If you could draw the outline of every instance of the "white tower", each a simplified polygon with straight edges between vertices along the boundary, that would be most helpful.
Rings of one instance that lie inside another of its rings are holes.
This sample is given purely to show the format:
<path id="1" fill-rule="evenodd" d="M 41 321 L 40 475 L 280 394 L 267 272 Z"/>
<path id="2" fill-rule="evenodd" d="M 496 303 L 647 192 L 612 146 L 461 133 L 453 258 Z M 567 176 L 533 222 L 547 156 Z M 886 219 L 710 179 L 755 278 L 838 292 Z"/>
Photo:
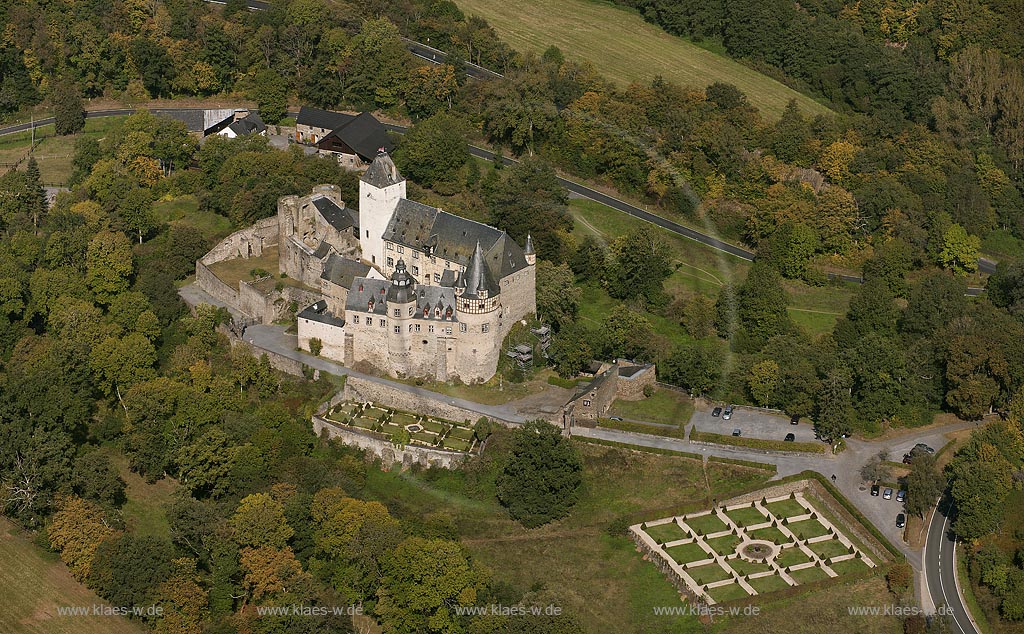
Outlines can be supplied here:
<path id="1" fill-rule="evenodd" d="M 360 243 L 363 260 L 381 269 L 384 265 L 384 245 L 382 237 L 393 215 L 399 200 L 406 198 L 406 181 L 400 174 L 387 152 L 381 151 L 360 179 L 359 219 Z"/>

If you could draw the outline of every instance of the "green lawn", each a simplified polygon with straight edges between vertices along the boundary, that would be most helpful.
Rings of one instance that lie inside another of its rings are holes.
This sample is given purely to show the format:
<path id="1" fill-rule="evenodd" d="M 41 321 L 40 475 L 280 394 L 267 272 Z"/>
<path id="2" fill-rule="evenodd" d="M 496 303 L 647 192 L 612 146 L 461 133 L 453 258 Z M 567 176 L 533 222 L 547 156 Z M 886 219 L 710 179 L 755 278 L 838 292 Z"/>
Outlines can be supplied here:
<path id="1" fill-rule="evenodd" d="M 860 559 L 853 558 L 832 564 L 830 564 L 830 568 L 835 572 L 840 575 L 850 574 L 862 572 L 868 569 L 868 566 Z"/>
<path id="2" fill-rule="evenodd" d="M 788 304 L 788 313 L 793 322 L 802 327 L 810 334 L 815 335 L 831 332 L 837 320 L 846 313 L 855 285 L 832 286 L 828 285 L 817 287 L 793 280 L 787 280 L 782 283 L 789 299 Z"/>
<path id="3" fill-rule="evenodd" d="M 731 578 L 731 574 L 716 563 L 712 563 L 692 568 L 688 568 L 686 571 L 693 579 L 697 584 L 702 585 Z"/>
<path id="4" fill-rule="evenodd" d="M 728 561 L 729 566 L 740 575 L 743 576 L 754 573 L 766 572 L 772 569 L 771 566 L 765 563 L 757 562 L 751 562 L 738 558 L 736 558 Z"/>
<path id="5" fill-rule="evenodd" d="M 688 535 L 673 521 L 668 523 L 653 526 L 643 529 L 649 536 L 657 542 L 662 544 L 677 540 L 688 538 Z"/>
<path id="6" fill-rule="evenodd" d="M 517 50 L 541 53 L 551 45 L 558 46 L 567 58 L 589 61 L 606 77 L 622 86 L 634 81 L 647 82 L 657 76 L 685 85 L 701 88 L 718 81 L 734 84 L 746 94 L 751 102 L 768 118 L 777 119 L 790 99 L 796 99 L 804 111 L 813 115 L 830 112 L 826 107 L 770 78 L 725 57 L 702 48 L 682 38 L 670 35 L 658 27 L 645 22 L 639 14 L 604 3 L 579 0 L 458 0 L 457 4 L 465 13 L 483 16 L 503 39 Z"/>
<path id="7" fill-rule="evenodd" d="M 807 539 L 828 534 L 828 531 L 821 523 L 814 519 L 809 519 L 798 522 L 787 524 L 787 528 L 797 536 L 802 539 Z"/>
<path id="8" fill-rule="evenodd" d="M 803 515 L 807 514 L 807 510 L 798 502 L 792 499 L 787 499 L 765 504 L 766 508 L 777 517 L 781 519 Z"/>
<path id="9" fill-rule="evenodd" d="M 681 565 L 696 561 L 702 561 L 708 559 L 709 555 L 696 543 L 691 543 L 674 546 L 666 549 L 666 553 L 674 560 Z"/>
<path id="10" fill-rule="evenodd" d="M 744 527 L 759 524 L 768 520 L 760 511 L 752 507 L 742 507 L 740 508 L 731 508 L 724 512 L 736 524 Z"/>
<path id="11" fill-rule="evenodd" d="M 46 185 L 66 186 L 71 176 L 75 139 L 84 136 L 101 139 L 126 118 L 122 116 L 87 119 L 83 131 L 77 134 L 62 137 L 56 136 L 53 125 L 40 126 L 34 131 L 37 144 L 34 154 L 39 165 L 41 180 Z M 8 168 L 2 163 L 14 163 L 26 156 L 31 144 L 31 132 L 24 132 L 0 137 L 0 174 Z M 26 166 L 25 161 L 19 165 L 19 169 L 24 170 Z"/>
<path id="12" fill-rule="evenodd" d="M 685 521 L 693 530 L 702 535 L 713 534 L 727 529 L 727 525 L 714 514 L 710 514 L 686 519 Z"/>
<path id="13" fill-rule="evenodd" d="M 637 219 L 624 213 L 597 202 L 585 199 L 572 199 L 569 203 L 569 209 L 575 220 L 574 233 L 579 241 L 589 235 L 607 244 L 641 226 L 651 227 L 670 247 L 675 265 L 679 267 L 665 282 L 666 291 L 675 295 L 685 292 L 701 292 L 713 297 L 717 296 L 718 290 L 725 283 L 742 281 L 749 269 L 749 262 L 713 249 L 703 244 Z M 715 234 L 715 227 L 700 226 L 680 217 L 662 211 L 654 210 L 660 215 L 671 216 L 674 221 L 690 226 L 704 233 Z"/>
<path id="14" fill-rule="evenodd" d="M 711 589 L 707 591 L 715 601 L 720 603 L 742 599 L 746 598 L 750 595 L 738 583 L 734 583 Z"/>
<path id="15" fill-rule="evenodd" d="M 759 594 L 764 594 L 790 588 L 789 584 L 778 575 L 772 575 L 754 579 L 747 580 L 747 583 L 753 587 Z"/>
<path id="16" fill-rule="evenodd" d="M 692 400 L 684 394 L 669 389 L 657 388 L 652 396 L 635 401 L 615 399 L 608 414 L 628 419 L 684 426 L 688 423 L 694 409 Z"/>
<path id="17" fill-rule="evenodd" d="M 776 559 L 776 563 L 783 568 L 795 565 L 806 563 L 812 559 L 798 547 L 791 547 L 783 549 Z"/>
<path id="18" fill-rule="evenodd" d="M 849 554 L 849 548 L 845 546 L 838 540 L 829 540 L 807 544 L 808 548 L 824 559 L 826 559 L 837 556 Z"/>
<path id="19" fill-rule="evenodd" d="M 788 573 L 798 584 L 805 584 L 821 580 L 828 578 L 827 573 L 822 569 L 816 566 L 793 571 Z"/>
<path id="20" fill-rule="evenodd" d="M 3 594 L 0 610 L 0 632 L 7 634 L 140 634 L 149 630 L 122 617 L 104 616 L 61 616 L 57 611 L 58 607 L 87 607 L 104 603 L 98 596 L 76 581 L 56 555 L 42 550 L 31 541 L 31 536 L 21 531 L 5 518 L 0 518 L 0 590 Z"/>
<path id="21" fill-rule="evenodd" d="M 591 329 L 596 329 L 600 327 L 615 308 L 620 305 L 619 301 L 614 299 L 602 288 L 593 284 L 586 284 L 581 287 L 582 294 L 579 313 L 579 318 L 585 326 Z M 678 322 L 648 311 L 638 312 L 651 323 L 653 335 L 667 338 L 673 344 L 684 344 L 694 342 Z"/>
<path id="22" fill-rule="evenodd" d="M 166 538 L 170 538 L 170 530 L 166 512 L 167 507 L 172 502 L 174 492 L 180 487 L 176 480 L 167 477 L 150 484 L 137 474 L 130 471 L 127 459 L 121 452 L 112 448 L 104 448 L 100 450 L 107 453 L 118 470 L 121 477 L 126 483 L 126 493 L 127 501 L 121 509 L 127 529 L 137 535 L 146 535 Z"/>
<path id="23" fill-rule="evenodd" d="M 225 217 L 211 211 L 200 211 L 198 201 L 194 195 L 186 195 L 174 197 L 166 197 L 155 202 L 153 209 L 156 216 L 160 221 L 175 225 L 186 225 L 198 228 L 211 243 L 218 241 L 232 232 L 233 228 L 231 221 Z M 276 261 L 271 269 L 267 270 L 275 273 L 278 269 Z"/>
<path id="24" fill-rule="evenodd" d="M 707 543 L 714 551 L 721 555 L 731 554 L 735 552 L 740 540 L 739 537 L 732 535 L 724 535 L 724 536 L 708 540 Z"/>
<path id="25" fill-rule="evenodd" d="M 789 538 L 779 529 L 773 526 L 769 526 L 749 532 L 750 538 L 770 541 L 776 544 L 783 544 L 789 541 Z"/>

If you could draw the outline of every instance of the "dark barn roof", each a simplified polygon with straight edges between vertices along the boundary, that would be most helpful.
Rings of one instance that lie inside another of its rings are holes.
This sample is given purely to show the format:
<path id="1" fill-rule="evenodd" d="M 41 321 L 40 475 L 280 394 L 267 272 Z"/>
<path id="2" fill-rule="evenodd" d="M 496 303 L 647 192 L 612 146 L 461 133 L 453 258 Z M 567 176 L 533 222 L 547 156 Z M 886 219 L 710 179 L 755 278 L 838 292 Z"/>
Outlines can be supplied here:
<path id="1" fill-rule="evenodd" d="M 335 139 L 361 157 L 364 161 L 369 161 L 376 157 L 381 148 L 390 151 L 394 148 L 382 124 L 369 113 L 364 112 L 339 127 L 334 129 L 319 142 L 318 146 L 329 146 L 333 144 Z"/>
<path id="2" fill-rule="evenodd" d="M 330 111 L 306 106 L 302 106 L 299 111 L 296 120 L 297 125 L 306 125 L 312 127 L 334 130 L 343 126 L 356 118 L 354 115 Z"/>

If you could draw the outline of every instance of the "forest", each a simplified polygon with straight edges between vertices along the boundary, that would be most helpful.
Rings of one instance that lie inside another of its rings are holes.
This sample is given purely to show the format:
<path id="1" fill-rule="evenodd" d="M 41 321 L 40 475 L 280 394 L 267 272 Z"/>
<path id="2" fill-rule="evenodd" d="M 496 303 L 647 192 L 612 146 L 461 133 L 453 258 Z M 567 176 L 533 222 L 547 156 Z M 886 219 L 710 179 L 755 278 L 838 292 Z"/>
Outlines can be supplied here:
<path id="1" fill-rule="evenodd" d="M 618 88 L 553 47 L 540 57 L 517 54 L 483 22 L 445 1 L 274 1 L 269 11 L 249 12 L 236 0 L 219 7 L 196 0 L 84 2 L 30 0 L 0 5 L 0 118 L 19 119 L 36 104 L 53 109 L 61 135 L 81 129 L 88 99 L 248 98 L 273 125 L 295 104 L 379 112 L 415 123 L 395 154 L 413 197 L 499 226 L 521 242 L 531 232 L 539 251 L 538 313 L 557 330 L 551 359 L 561 375 L 573 376 L 593 357 L 656 360 L 661 380 L 709 397 L 773 407 L 814 419 L 823 438 L 927 423 L 942 410 L 973 421 L 996 411 L 1018 421 L 1024 374 L 1024 104 L 1018 28 L 996 28 L 1020 18 L 1007 7 L 950 0 L 910 6 L 634 3 L 647 18 L 678 34 L 721 41 L 729 53 L 832 103 L 836 115 L 808 118 L 793 104 L 778 121 L 766 120 L 732 85 L 677 86 L 660 80 Z M 362 603 L 392 631 L 443 629 L 453 623 L 445 605 L 509 591 L 460 550 L 449 519 L 386 508 L 363 493 L 368 470 L 359 454 L 315 439 L 306 429 L 311 406 L 338 386 L 281 378 L 266 362 L 230 349 L 215 329 L 226 317 L 214 310 L 186 316 L 175 287 L 216 237 L 192 226 L 162 222 L 153 205 L 165 197 L 195 196 L 203 213 L 218 214 L 237 228 L 273 214 L 277 198 L 329 181 L 354 202 L 357 179 L 331 162 L 270 148 L 263 139 L 211 140 L 199 147 L 183 126 L 141 111 L 101 141 L 76 141 L 71 190 L 47 210 L 34 162 L 0 177 L 0 403 L 0 416 L 11 440 L 0 445 L 0 478 L 7 492 L 4 513 L 38 532 L 40 544 L 59 551 L 75 575 L 110 601 L 158 600 L 176 617 L 152 624 L 161 631 L 193 632 L 220 615 L 221 631 L 245 630 L 253 604 L 295 601 Z M 756 248 L 759 255 L 743 279 L 729 279 L 716 293 L 670 293 L 664 283 L 678 264 L 663 234 L 635 227 L 607 242 L 575 234 L 569 202 L 554 177 L 560 172 L 613 189 L 670 217 Z M 954 498 L 966 501 L 958 531 L 980 538 L 1003 524 L 1002 503 L 1020 493 L 1019 429 L 1015 423 L 981 434 L 950 467 Z M 124 488 L 101 446 L 123 451 L 132 471 L 150 479 L 176 477 L 186 492 L 171 510 L 166 541 L 134 536 L 116 522 Z M 795 325 L 787 312 L 787 283 L 826 288 L 830 271 L 864 275 L 835 327 L 819 336 Z M 983 583 L 1006 596 L 1004 618 L 1020 619 L 1021 569 L 1005 549 L 974 564 Z M 523 475 L 509 436 L 496 464 L 484 463 L 481 485 L 513 515 L 523 500 L 497 491 L 501 474 Z M 400 608 L 416 583 L 400 574 L 411 560 L 447 570 L 416 610 Z M 467 155 L 467 140 L 522 159 L 513 168 L 484 167 Z M 421 65 L 404 49 L 403 35 L 450 51 L 445 65 Z M 598 324 L 582 318 L 584 293 L 599 293 L 614 306 Z M 496 69 L 506 78 L 482 83 L 464 79 L 463 60 Z M 572 504 L 576 470 L 568 469 L 566 495 L 552 519 Z M 976 271 L 981 254 L 1001 261 L 987 279 Z M 668 322 L 685 334 L 671 338 L 655 325 Z M 537 451 L 572 452 L 552 440 Z M 966 296 L 968 286 L 986 286 L 982 297 Z M 551 627 L 577 628 L 571 614 Z M 127 583 L 129 566 L 146 571 Z"/>

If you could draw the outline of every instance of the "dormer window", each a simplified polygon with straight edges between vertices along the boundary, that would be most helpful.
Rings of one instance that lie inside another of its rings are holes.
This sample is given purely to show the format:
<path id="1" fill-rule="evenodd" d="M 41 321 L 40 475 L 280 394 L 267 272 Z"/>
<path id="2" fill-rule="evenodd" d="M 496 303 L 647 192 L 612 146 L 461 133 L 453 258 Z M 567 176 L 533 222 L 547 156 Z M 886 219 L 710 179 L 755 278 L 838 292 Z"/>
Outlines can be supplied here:
<path id="1" fill-rule="evenodd" d="M 360 293 L 364 291 L 364 286 L 361 282 L 358 289 Z"/>
<path id="2" fill-rule="evenodd" d="M 428 316 L 428 308 L 424 307 L 423 310 L 423 316 L 424 318 Z"/>
<path id="3" fill-rule="evenodd" d="M 367 307 L 368 312 L 372 312 L 373 310 L 374 302 L 371 298 L 368 302 Z"/>
<path id="4" fill-rule="evenodd" d="M 479 295 L 482 299 L 487 297 L 487 291 L 483 289 L 479 289 L 478 292 Z"/>
<path id="5" fill-rule="evenodd" d="M 380 295 L 385 295 L 385 293 L 386 289 L 382 287 L 380 290 Z"/>
<path id="6" fill-rule="evenodd" d="M 450 307 L 446 309 L 445 317 L 446 319 L 450 319 L 452 314 L 452 310 Z"/>

